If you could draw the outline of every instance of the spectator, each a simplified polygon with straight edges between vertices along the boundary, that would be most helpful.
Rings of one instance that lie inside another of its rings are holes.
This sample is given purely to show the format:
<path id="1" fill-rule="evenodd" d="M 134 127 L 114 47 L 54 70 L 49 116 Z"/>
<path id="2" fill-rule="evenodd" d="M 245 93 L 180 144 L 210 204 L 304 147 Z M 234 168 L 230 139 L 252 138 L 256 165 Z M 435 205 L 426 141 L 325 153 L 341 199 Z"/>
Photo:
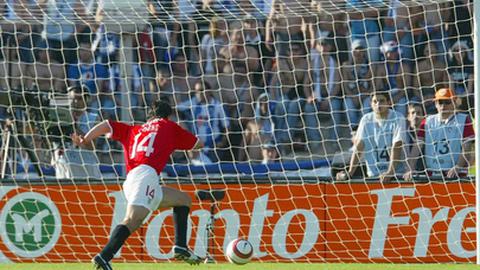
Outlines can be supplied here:
<path id="1" fill-rule="evenodd" d="M 446 64 L 443 55 L 438 53 L 436 46 L 432 42 L 428 42 L 424 47 L 422 56 L 418 58 L 418 62 L 416 66 L 416 71 L 413 80 L 413 90 L 416 91 L 413 95 L 419 98 L 423 103 L 427 113 L 430 114 L 436 112 L 434 101 L 435 89 L 436 89 L 448 86 L 448 74 L 446 70 Z"/>
<path id="2" fill-rule="evenodd" d="M 308 1 L 300 0 L 272 0 L 271 5 L 271 10 L 266 22 L 266 31 L 265 36 L 267 48 L 272 51 L 275 50 L 278 59 L 277 60 L 280 70 L 288 70 L 288 65 L 286 59 L 288 59 L 293 45 L 298 46 L 305 46 L 306 38 L 306 34 L 302 28 L 310 23 L 311 19 L 304 14 L 310 14 L 310 4 Z M 296 8 L 290 9 L 288 5 L 292 5 Z M 304 50 L 306 51 L 306 46 Z"/>
<path id="3" fill-rule="evenodd" d="M 435 95 L 435 100 L 438 113 L 427 117 L 421 124 L 418 133 L 418 143 L 412 150 L 409 156 L 408 172 L 403 176 L 407 181 L 411 180 L 414 173 L 416 173 L 414 165 L 415 160 L 420 154 L 423 146 L 426 151 L 424 156 L 426 169 L 428 176 L 454 178 L 463 177 L 467 175 L 468 167 L 473 161 L 473 155 L 472 148 L 474 141 L 474 134 L 473 125 L 470 117 L 466 114 L 457 112 L 455 108 L 455 101 L 456 97 L 454 91 L 449 88 L 442 88 L 437 91 Z"/>
<path id="4" fill-rule="evenodd" d="M 411 101 L 408 106 L 408 116 L 407 118 L 408 124 L 406 148 L 406 152 L 409 154 L 416 145 L 418 141 L 417 135 L 420 128 L 421 124 L 425 118 L 425 114 L 423 104 L 417 101 Z M 416 163 L 415 170 L 420 171 L 424 171 L 424 162 L 423 158 L 419 158 Z M 408 158 L 406 162 L 409 162 Z M 423 154 L 423 148 L 422 151 Z"/>
<path id="5" fill-rule="evenodd" d="M 351 128 L 351 131 L 356 130 L 362 116 L 371 111 L 371 103 L 370 94 L 373 89 L 373 79 L 371 67 L 368 57 L 366 45 L 363 42 L 363 40 L 355 40 L 351 45 L 352 54 L 349 61 L 341 66 L 341 70 L 344 96 L 344 104 L 348 119 L 348 123 Z"/>
<path id="6" fill-rule="evenodd" d="M 450 11 L 450 20 L 446 24 L 448 33 L 448 37 L 450 45 L 455 43 L 459 41 L 465 41 L 468 46 L 473 46 L 472 38 L 473 20 L 473 0 L 455 0 L 450 2 L 451 8 L 445 10 Z"/>
<path id="7" fill-rule="evenodd" d="M 45 47 L 41 47 L 36 50 L 35 56 L 35 60 L 32 67 L 27 75 L 30 82 L 26 84 L 31 89 L 35 87 L 42 91 L 52 91 L 59 93 L 63 93 L 66 91 L 65 72 L 63 66 L 55 60 L 50 57 L 48 51 Z"/>
<path id="8" fill-rule="evenodd" d="M 343 181 L 349 179 L 355 173 L 362 155 L 364 155 L 367 167 L 367 173 L 368 177 L 379 177 L 381 181 L 387 181 L 393 179 L 398 173 L 402 173 L 403 167 L 403 148 L 406 141 L 406 122 L 403 116 L 397 112 L 390 109 L 391 105 L 390 94 L 385 91 L 381 92 L 377 91 L 372 94 L 372 106 L 373 112 L 364 115 L 361 120 L 356 135 L 354 142 L 354 150 L 350 162 L 350 166 L 347 172 L 343 171 L 336 174 L 336 180 Z"/>
<path id="9" fill-rule="evenodd" d="M 258 94 L 257 89 L 253 87 L 253 77 L 258 71 L 260 64 L 260 60 L 259 52 L 254 48 L 250 46 L 246 46 L 244 38 L 244 34 L 241 28 L 233 28 L 231 35 L 231 42 L 230 46 L 222 48 L 219 53 L 218 66 L 222 75 L 219 79 L 219 84 L 221 91 L 221 97 L 222 101 L 228 107 L 227 112 L 230 117 L 241 120 L 240 126 L 244 126 L 247 120 L 253 116 L 253 101 L 257 98 Z"/>
<path id="10" fill-rule="evenodd" d="M 155 53 L 157 61 L 157 68 L 162 69 L 168 68 L 168 63 L 170 60 L 170 48 L 176 45 L 177 38 L 180 31 L 180 24 L 175 22 L 175 15 L 178 13 L 177 8 L 176 1 L 172 0 L 148 0 L 148 9 L 151 15 L 152 35 L 152 39 L 154 46 Z"/>
<path id="11" fill-rule="evenodd" d="M 450 20 L 449 17 L 450 10 L 448 2 L 440 3 L 442 2 L 434 2 L 430 3 L 426 3 L 421 6 L 410 6 L 410 14 L 413 15 L 412 21 L 414 37 L 414 44 L 422 44 L 426 42 L 432 42 L 436 47 L 437 50 L 441 55 L 447 51 L 448 45 L 445 23 Z M 421 51 L 416 53 L 421 55 Z"/>
<path id="12" fill-rule="evenodd" d="M 400 52 L 397 42 L 389 41 L 382 44 L 381 50 L 385 58 L 385 62 L 377 65 L 374 75 L 376 77 L 375 88 L 377 90 L 388 90 L 392 98 L 392 102 L 395 110 L 399 112 L 405 116 L 407 109 L 407 102 L 408 98 L 407 93 L 410 89 L 411 85 L 411 69 L 409 64 L 400 59 Z"/>
<path id="13" fill-rule="evenodd" d="M 205 34 L 202 39 L 200 47 L 200 56 L 203 69 L 203 74 L 213 75 L 217 75 L 217 67 L 216 62 L 219 53 L 222 48 L 227 46 L 229 42 L 228 32 L 228 25 L 226 20 L 220 17 L 213 17 L 210 23 L 209 33 Z"/>
<path id="14" fill-rule="evenodd" d="M 112 91 L 109 87 L 109 73 L 105 64 L 97 63 L 93 55 L 91 44 L 87 41 L 81 41 L 79 49 L 79 62 L 75 64 L 69 64 L 67 71 L 69 86 L 84 86 L 89 90 L 89 94 L 93 97 L 89 105 L 92 109 L 100 110 L 105 117 L 110 118 L 108 115 L 115 116 L 115 103 L 113 98 Z"/>
<path id="15" fill-rule="evenodd" d="M 262 145 L 262 154 L 263 158 L 262 160 L 262 164 L 266 164 L 274 162 L 278 162 L 280 159 L 278 151 L 275 145 L 270 143 Z"/>
<path id="16" fill-rule="evenodd" d="M 321 39 L 328 38 L 332 39 L 332 44 L 335 48 L 331 51 L 336 53 L 335 59 L 340 65 L 349 59 L 349 44 L 350 40 L 347 36 L 349 35 L 346 20 L 345 13 L 335 13 L 333 14 L 327 11 L 324 7 L 325 4 L 318 1 L 313 1 L 312 4 L 313 8 L 317 13 L 316 20 L 309 25 L 309 35 L 317 38 L 312 38 L 310 44 L 311 48 L 313 49 L 317 46 L 316 42 Z"/>
<path id="17" fill-rule="evenodd" d="M 178 53 L 173 57 L 173 61 L 171 63 L 171 68 L 172 74 L 168 77 L 170 77 L 170 84 L 166 85 L 165 89 L 168 93 L 172 93 L 173 104 L 177 105 L 185 101 L 190 99 L 190 95 L 189 91 L 194 88 L 193 87 L 195 80 L 188 75 L 188 69 L 187 60 L 182 53 Z"/>
<path id="18" fill-rule="evenodd" d="M 374 63 L 380 59 L 380 53 L 379 49 L 381 44 L 380 37 L 380 16 L 381 18 L 379 7 L 383 7 L 383 1 L 379 0 L 347 0 L 346 4 L 349 20 L 351 36 L 352 41 L 359 39 L 364 41 L 369 51 L 368 52 L 370 60 Z"/>
<path id="19" fill-rule="evenodd" d="M 52 159 L 52 165 L 54 165 L 57 179 L 82 176 L 91 177 L 101 177 L 100 172 L 98 167 L 99 163 L 98 159 L 92 151 L 75 148 L 69 139 L 61 143 L 54 143 L 54 153 Z M 62 136 L 74 132 L 84 136 L 98 121 L 99 117 L 98 113 L 88 108 L 89 101 L 90 97 L 89 93 L 89 89 L 84 86 L 74 86 L 67 89 L 68 96 L 70 103 L 71 122 L 66 122 L 73 125 L 73 130 L 69 130 L 69 128 L 61 125 L 59 131 Z M 93 143 L 88 149 L 94 149 Z M 102 148 L 104 145 L 96 145 Z M 64 121 L 60 119 L 58 121 Z"/>
<path id="20" fill-rule="evenodd" d="M 87 11 L 83 1 L 77 0 L 59 0 L 55 1 L 48 1 L 47 11 L 44 29 L 44 35 L 46 38 L 47 46 L 53 59 L 62 64 L 72 64 L 77 61 L 76 54 L 78 46 L 76 35 L 78 33 L 88 32 L 88 28 L 87 25 L 80 24 L 80 22 L 93 21 L 93 18 L 87 18 Z"/>
<path id="21" fill-rule="evenodd" d="M 309 61 L 304 44 L 298 43 L 292 43 L 288 59 L 284 59 L 286 64 L 291 67 L 286 70 L 281 70 L 280 65 L 277 61 L 276 67 L 278 71 L 270 85 L 281 90 L 278 94 L 273 91 L 272 98 L 274 98 L 276 103 L 275 108 L 275 116 L 276 136 L 278 143 L 283 144 L 280 149 L 284 153 L 288 151 L 288 145 L 284 144 L 299 143 L 304 144 L 307 137 L 309 142 L 321 142 L 320 132 L 318 131 L 319 125 L 317 117 L 316 99 L 312 87 L 311 77 L 308 71 L 310 67 Z M 328 101 L 321 104 L 328 104 Z M 304 117 L 304 121 L 300 121 Z M 307 131 L 305 135 L 305 127 Z"/>
<path id="22" fill-rule="evenodd" d="M 267 93 L 261 94 L 256 102 L 255 109 L 255 116 L 253 120 L 249 121 L 246 126 L 244 137 L 238 159 L 241 161 L 249 160 L 254 161 L 259 161 L 264 160 L 265 156 L 264 154 L 265 150 L 264 145 L 270 144 L 274 145 L 275 141 L 274 132 L 275 128 L 271 113 L 274 108 L 270 102 L 269 97 Z"/>
<path id="23" fill-rule="evenodd" d="M 177 110 L 181 112 L 187 121 L 186 126 L 206 145 L 203 149 L 205 155 L 213 162 L 221 160 L 226 150 L 227 142 L 227 130 L 229 126 L 225 112 L 220 102 L 213 97 L 211 87 L 207 82 L 197 81 L 194 86 L 194 95 L 191 99 L 184 102 L 177 107 Z"/>
<path id="24" fill-rule="evenodd" d="M 399 45 L 399 49 L 401 53 L 401 58 L 409 62 L 413 61 L 414 57 L 413 52 L 413 37 L 411 29 L 410 12 L 408 5 L 403 3 L 399 0 L 391 0 L 389 4 L 387 15 L 384 19 L 384 26 L 382 30 L 383 34 L 383 41 L 396 41 Z"/>
<path id="25" fill-rule="evenodd" d="M 329 138 L 330 142 L 325 145 L 330 146 L 334 146 L 338 143 L 339 129 L 343 123 L 341 119 L 343 100 L 341 89 L 339 69 L 335 57 L 333 39 L 328 38 L 324 38 L 316 43 L 316 48 L 311 52 L 313 87 L 313 97 L 310 98 L 305 105 L 305 118 L 307 131 L 307 138 L 312 151 L 316 152 L 319 150 L 321 134 L 319 130 L 319 120 L 315 119 L 323 113 L 323 118 L 331 119 L 332 121 Z M 299 111 L 295 109 L 293 112 Z"/>
<path id="26" fill-rule="evenodd" d="M 450 87 L 455 93 L 458 98 L 461 105 L 459 109 L 464 110 L 473 109 L 474 105 L 473 91 L 474 87 L 474 64 L 472 60 L 471 49 L 465 41 L 457 41 L 450 49 L 448 55 L 448 68 L 447 68 L 450 79 Z"/>

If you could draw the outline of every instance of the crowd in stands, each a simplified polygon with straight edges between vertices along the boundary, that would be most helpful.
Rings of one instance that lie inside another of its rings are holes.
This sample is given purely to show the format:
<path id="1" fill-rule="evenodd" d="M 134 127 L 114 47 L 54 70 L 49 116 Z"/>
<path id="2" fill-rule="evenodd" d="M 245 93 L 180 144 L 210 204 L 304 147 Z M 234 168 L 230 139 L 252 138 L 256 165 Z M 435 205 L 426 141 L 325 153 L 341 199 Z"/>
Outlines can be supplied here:
<path id="1" fill-rule="evenodd" d="M 1 0 L 0 15 L 16 22 L 2 23 L 0 89 L 36 89 L 63 94 L 75 88 L 88 92 L 86 112 L 88 121 L 107 119 L 145 121 L 147 116 L 146 108 L 156 98 L 167 98 L 176 110 L 176 120 L 197 135 L 206 145 L 205 151 L 189 157 L 176 155 L 178 163 L 187 158 L 201 164 L 223 161 L 242 161 L 265 162 L 300 155 L 310 158 L 330 157 L 336 152 L 347 150 L 364 116 L 372 111 L 372 93 L 380 91 L 388 93 L 392 111 L 410 122 L 405 127 L 411 131 L 404 144 L 414 144 L 422 118 L 438 113 L 435 96 L 438 89 L 449 88 L 458 100 L 454 105 L 457 110 L 473 117 L 473 51 L 472 28 L 473 0 L 444 1 L 419 5 L 408 5 L 399 0 L 382 1 L 378 0 L 345 0 L 336 12 L 325 6 L 329 1 L 278 0 L 224 1 L 148 0 L 151 15 L 147 23 L 134 30 L 132 48 L 127 47 L 119 33 L 109 31 L 108 26 L 102 22 L 96 1 L 64 0 L 51 1 L 33 0 Z M 127 63 L 132 70 L 129 78 L 121 75 L 127 48 L 133 52 L 133 63 Z M 107 153 L 116 147 L 103 142 L 96 148 Z M 0 107 L 0 113 L 4 119 L 8 112 Z"/>

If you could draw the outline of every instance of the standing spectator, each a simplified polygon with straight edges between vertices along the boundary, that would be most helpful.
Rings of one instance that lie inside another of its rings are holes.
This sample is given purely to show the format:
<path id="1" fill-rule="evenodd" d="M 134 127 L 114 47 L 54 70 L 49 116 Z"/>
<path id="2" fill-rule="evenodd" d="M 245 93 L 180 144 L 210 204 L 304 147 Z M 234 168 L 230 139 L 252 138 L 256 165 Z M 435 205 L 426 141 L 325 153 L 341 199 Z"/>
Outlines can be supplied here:
<path id="1" fill-rule="evenodd" d="M 178 111 L 182 112 L 187 120 L 188 129 L 194 133 L 204 145 L 203 152 L 212 162 L 216 162 L 222 160 L 227 144 L 227 131 L 229 124 L 224 110 L 220 102 L 213 97 L 211 87 L 207 82 L 197 81 L 194 86 L 194 95 L 191 99 L 184 102 L 177 107 Z"/>
<path id="2" fill-rule="evenodd" d="M 413 78 L 413 95 L 419 98 L 423 102 L 426 112 L 429 114 L 436 112 L 434 101 L 435 89 L 442 88 L 448 86 L 448 73 L 446 68 L 446 64 L 444 60 L 443 54 L 439 54 L 437 49 L 433 42 L 428 42 L 424 47 L 422 56 L 418 58 L 415 74 Z"/>
<path id="3" fill-rule="evenodd" d="M 253 117 L 253 102 L 258 96 L 258 89 L 253 87 L 254 76 L 258 71 L 260 64 L 260 59 L 259 52 L 254 48 L 245 44 L 244 34 L 241 28 L 234 28 L 231 33 L 231 42 L 230 46 L 222 48 L 219 53 L 218 65 L 221 76 L 219 81 L 221 92 L 222 103 L 226 103 L 229 116 L 240 120 L 243 127 L 247 119 Z"/>
<path id="4" fill-rule="evenodd" d="M 334 46 L 333 39 L 328 38 L 324 38 L 317 42 L 315 49 L 311 50 L 311 56 L 312 66 L 311 70 L 313 81 L 313 97 L 309 97 L 305 105 L 305 122 L 307 130 L 307 139 L 310 145 L 312 151 L 316 152 L 319 150 L 321 134 L 318 128 L 320 122 L 316 117 L 323 116 L 332 121 L 329 137 L 330 142 L 325 145 L 335 148 L 338 141 L 339 129 L 342 124 L 342 112 L 343 98 L 341 92 L 340 76 L 334 52 Z"/>
<path id="5" fill-rule="evenodd" d="M 407 119 L 408 123 L 407 134 L 406 153 L 410 153 L 414 147 L 416 147 L 418 140 L 417 135 L 420 129 L 420 127 L 425 118 L 425 114 L 423 104 L 417 101 L 411 101 L 408 106 L 408 115 Z M 425 166 L 423 158 L 418 158 L 416 163 L 411 163 L 415 165 L 415 170 L 419 171 L 423 171 Z M 411 162 L 408 160 L 407 158 L 407 162 Z M 423 154 L 423 148 L 422 151 Z"/>
<path id="6" fill-rule="evenodd" d="M 67 71 L 67 75 L 70 86 L 78 86 L 82 85 L 86 87 L 93 99 L 88 106 L 93 109 L 100 110 L 102 114 L 106 117 L 110 116 L 115 117 L 115 104 L 111 90 L 109 87 L 109 75 L 108 70 L 105 64 L 97 63 L 93 55 L 91 44 L 87 41 L 83 40 L 80 44 L 79 51 L 79 62 L 76 64 L 69 64 Z"/>
<path id="7" fill-rule="evenodd" d="M 392 98 L 392 102 L 395 110 L 399 112 L 405 116 L 407 109 L 407 102 L 408 98 L 407 94 L 411 86 L 411 74 L 412 76 L 410 65 L 401 59 L 398 44 L 393 41 L 389 41 L 382 44 L 381 50 L 385 57 L 385 62 L 377 65 L 375 73 L 376 80 L 375 85 L 377 90 L 388 90 Z"/>
<path id="8" fill-rule="evenodd" d="M 268 144 L 275 145 L 275 141 L 274 132 L 275 128 L 271 112 L 274 108 L 270 102 L 269 97 L 267 93 L 264 93 L 258 97 L 255 108 L 255 115 L 254 119 L 248 122 L 245 131 L 244 138 L 242 141 L 242 146 L 239 155 L 239 160 L 242 161 L 246 160 L 257 161 L 264 159 L 264 148 L 263 146 Z M 245 148 L 245 152 L 241 150 Z"/>
<path id="9" fill-rule="evenodd" d="M 420 155 L 422 146 L 425 148 L 425 163 L 428 176 L 438 176 L 450 178 L 466 177 L 468 167 L 473 161 L 473 155 L 472 148 L 474 141 L 474 134 L 473 125 L 470 117 L 466 114 L 456 112 L 455 107 L 455 101 L 456 97 L 454 91 L 449 88 L 442 88 L 435 93 L 435 100 L 438 113 L 427 117 L 421 124 L 418 134 L 418 142 L 417 146 L 413 148 L 409 156 L 410 159 L 407 173 L 404 176 L 405 180 L 411 180 L 415 170 L 414 163 L 416 158 Z"/>
<path id="10" fill-rule="evenodd" d="M 461 40 L 467 42 L 468 46 L 473 46 L 472 38 L 473 20 L 473 0 L 455 0 L 450 4 L 453 6 L 449 9 L 451 13 L 450 19 L 447 23 L 448 38 L 451 45 Z"/>
<path id="11" fill-rule="evenodd" d="M 162 69 L 168 67 L 168 62 L 171 60 L 169 56 L 171 47 L 176 46 L 176 41 L 180 32 L 180 24 L 175 22 L 175 16 L 178 12 L 178 8 L 175 0 L 148 0 L 148 9 L 151 15 L 151 22 L 153 34 L 152 40 L 153 40 L 157 62 L 157 68 Z"/>
<path id="12" fill-rule="evenodd" d="M 222 48 L 228 45 L 229 41 L 228 30 L 228 26 L 227 22 L 224 18 L 218 17 L 213 17 L 210 23 L 209 33 L 205 34 L 202 39 L 200 47 L 200 57 L 202 65 L 203 70 L 203 74 L 208 75 L 212 75 L 216 76 L 217 72 L 217 67 L 216 62 L 218 58 L 219 53 Z"/>
<path id="13" fill-rule="evenodd" d="M 448 53 L 448 68 L 447 68 L 450 79 L 450 87 L 459 99 L 461 104 L 460 109 L 463 110 L 469 110 L 473 109 L 474 103 L 474 98 L 473 94 L 474 86 L 474 65 L 472 58 L 471 48 L 468 46 L 466 41 L 460 40 L 453 44 Z"/>
<path id="14" fill-rule="evenodd" d="M 188 75 L 188 67 L 187 60 L 182 53 L 177 53 L 173 58 L 171 65 L 171 69 L 172 73 L 170 76 L 170 84 L 166 86 L 165 91 L 172 93 L 172 97 L 174 102 L 173 104 L 177 105 L 185 101 L 190 99 L 190 90 L 192 89 L 195 82 L 195 79 Z"/>
<path id="15" fill-rule="evenodd" d="M 398 42 L 401 54 L 401 58 L 406 60 L 410 62 L 414 60 L 413 49 L 413 37 L 411 29 L 410 12 L 408 5 L 403 3 L 399 0 L 390 0 L 387 16 L 384 18 L 383 37 L 383 41 L 393 41 Z"/>
<path id="16" fill-rule="evenodd" d="M 66 88 L 65 75 L 65 71 L 62 65 L 55 60 L 51 58 L 46 48 L 42 46 L 42 47 L 37 49 L 35 53 L 35 60 L 32 67 L 27 74 L 28 78 L 30 82 L 26 86 L 31 89 L 36 86 L 39 90 L 44 91 L 52 91 L 59 93 L 65 92 Z"/>
<path id="17" fill-rule="evenodd" d="M 348 27 L 346 21 L 345 13 L 335 13 L 333 14 L 327 11 L 324 7 L 324 3 L 317 1 L 313 1 L 312 4 L 314 10 L 316 10 L 317 14 L 315 21 L 309 24 L 309 35 L 317 38 L 312 38 L 310 41 L 310 45 L 312 49 L 316 47 L 317 41 L 328 37 L 334 41 L 332 43 L 334 47 L 333 52 L 335 52 L 335 59 L 340 65 L 349 59 L 349 46 L 350 40 L 348 31 Z"/>
<path id="18" fill-rule="evenodd" d="M 371 103 L 370 94 L 373 89 L 373 82 L 372 69 L 368 58 L 366 45 L 364 44 L 363 40 L 356 40 L 352 42 L 351 47 L 352 52 L 351 55 L 350 60 L 341 66 L 341 70 L 344 96 L 344 104 L 348 119 L 348 123 L 351 128 L 351 131 L 356 130 L 362 116 L 371 111 Z"/>
<path id="19" fill-rule="evenodd" d="M 403 171 L 403 148 L 406 141 L 406 122 L 404 117 L 396 111 L 390 109 L 391 105 L 390 93 L 384 91 L 382 92 L 377 91 L 372 94 L 372 106 L 373 112 L 367 114 L 362 117 L 354 142 L 354 151 L 351 158 L 348 172 L 339 172 L 336 176 L 337 180 L 342 181 L 349 179 L 354 175 L 359 164 L 361 156 L 364 155 L 367 167 L 367 173 L 368 177 L 379 177 L 381 181 L 386 181 L 390 180 Z"/>
<path id="20" fill-rule="evenodd" d="M 380 59 L 380 53 L 379 49 L 381 44 L 380 37 L 380 18 L 381 16 L 379 7 L 384 7 L 383 1 L 379 0 L 347 0 L 346 6 L 348 11 L 350 30 L 352 41 L 359 39 L 363 40 L 367 46 L 370 60 L 374 63 Z"/>
<path id="21" fill-rule="evenodd" d="M 78 46 L 76 35 L 77 33 L 81 33 L 87 30 L 87 26 L 79 23 L 87 21 L 92 22 L 93 20 L 86 17 L 87 15 L 86 8 L 83 1 L 77 0 L 58 0 L 56 1 L 48 1 L 47 11 L 44 29 L 44 34 L 46 38 L 48 48 L 53 59 L 62 64 L 72 64 L 77 61 L 76 54 Z"/>

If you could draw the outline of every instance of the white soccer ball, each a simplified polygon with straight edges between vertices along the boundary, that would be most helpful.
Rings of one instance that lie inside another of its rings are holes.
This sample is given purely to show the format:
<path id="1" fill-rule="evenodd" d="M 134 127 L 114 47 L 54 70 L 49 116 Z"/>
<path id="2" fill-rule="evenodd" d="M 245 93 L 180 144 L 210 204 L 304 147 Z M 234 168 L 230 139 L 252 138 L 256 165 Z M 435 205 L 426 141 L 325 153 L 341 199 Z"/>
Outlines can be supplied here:
<path id="1" fill-rule="evenodd" d="M 237 238 L 237 239 L 232 240 L 228 245 L 226 249 L 226 253 L 225 253 L 228 260 L 229 261 L 236 264 L 241 265 L 248 263 L 252 258 L 253 254 L 253 247 L 250 242 L 246 240 L 241 238 Z"/>

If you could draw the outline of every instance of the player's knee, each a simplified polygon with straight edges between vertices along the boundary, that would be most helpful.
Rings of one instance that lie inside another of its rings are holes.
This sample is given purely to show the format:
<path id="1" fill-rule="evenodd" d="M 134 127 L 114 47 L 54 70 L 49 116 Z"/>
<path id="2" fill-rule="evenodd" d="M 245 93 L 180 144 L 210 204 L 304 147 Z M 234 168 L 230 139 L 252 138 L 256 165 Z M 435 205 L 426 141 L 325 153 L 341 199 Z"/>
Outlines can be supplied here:
<path id="1" fill-rule="evenodd" d="M 134 231 L 143 224 L 143 218 L 139 217 L 126 217 L 122 223 L 129 228 L 129 229 L 132 233 Z"/>
<path id="2" fill-rule="evenodd" d="M 184 205 L 190 208 L 192 204 L 192 200 L 190 196 L 188 194 L 184 193 L 183 194 Z"/>

